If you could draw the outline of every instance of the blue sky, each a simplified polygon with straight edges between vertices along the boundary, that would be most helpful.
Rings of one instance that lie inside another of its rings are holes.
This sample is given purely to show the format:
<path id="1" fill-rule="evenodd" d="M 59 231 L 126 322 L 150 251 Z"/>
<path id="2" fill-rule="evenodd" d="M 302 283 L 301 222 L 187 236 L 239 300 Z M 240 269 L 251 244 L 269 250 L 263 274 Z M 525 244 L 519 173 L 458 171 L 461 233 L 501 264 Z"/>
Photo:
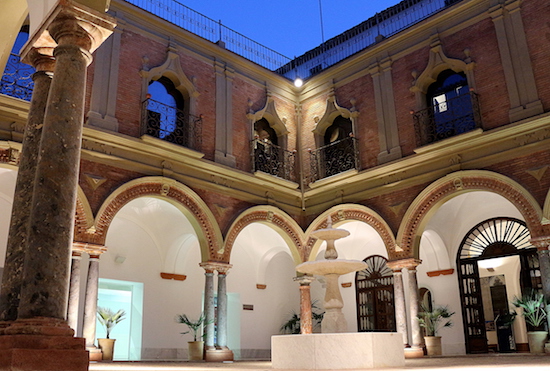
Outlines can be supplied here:
<path id="1" fill-rule="evenodd" d="M 183 4 L 208 17 L 217 21 L 221 20 L 224 25 L 290 58 L 298 56 L 322 43 L 320 20 L 319 0 L 178 0 Z M 400 0 L 321 0 L 325 41 L 360 23 L 377 13 L 398 3 Z"/>

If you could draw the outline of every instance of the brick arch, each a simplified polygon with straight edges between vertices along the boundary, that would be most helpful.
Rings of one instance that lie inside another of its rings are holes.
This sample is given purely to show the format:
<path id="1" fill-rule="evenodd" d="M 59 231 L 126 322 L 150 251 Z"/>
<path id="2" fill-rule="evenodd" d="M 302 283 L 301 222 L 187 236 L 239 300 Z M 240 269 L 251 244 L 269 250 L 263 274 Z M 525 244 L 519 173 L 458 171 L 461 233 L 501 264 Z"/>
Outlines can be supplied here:
<path id="1" fill-rule="evenodd" d="M 129 202 L 140 197 L 153 197 L 163 199 L 178 208 L 187 218 L 193 227 L 198 238 L 201 250 L 202 261 L 219 261 L 223 241 L 220 229 L 212 213 L 202 199 L 191 189 L 172 179 L 161 177 L 145 177 L 133 180 L 123 185 L 113 192 L 106 200 L 99 211 L 92 229 L 94 243 L 104 245 L 108 229 L 117 212 Z"/>
<path id="2" fill-rule="evenodd" d="M 461 171 L 450 174 L 434 182 L 416 197 L 404 216 L 397 235 L 397 244 L 403 251 L 403 257 L 418 258 L 420 239 L 429 217 L 435 213 L 439 207 L 452 198 L 467 192 L 480 191 L 487 191 L 501 195 L 513 204 L 522 215 L 533 238 L 543 235 L 543 229 L 541 224 L 542 210 L 534 198 L 518 183 L 503 175 L 483 170 L 473 170 L 471 171 Z"/>
<path id="3" fill-rule="evenodd" d="M 295 220 L 283 211 L 275 207 L 266 205 L 262 205 L 249 208 L 239 215 L 230 227 L 225 240 L 223 256 L 223 261 L 229 261 L 232 249 L 235 241 L 237 237 L 244 228 L 254 223 L 261 223 L 272 228 L 284 239 L 288 246 L 292 256 L 296 264 L 303 262 L 302 250 L 303 240 L 303 232 Z"/>
<path id="4" fill-rule="evenodd" d="M 373 210 L 365 206 L 356 204 L 343 204 L 335 206 L 321 214 L 311 223 L 306 232 L 306 242 L 304 245 L 304 253 L 308 258 L 307 260 L 315 259 L 314 253 L 314 247 L 318 240 L 310 236 L 313 231 L 327 227 L 327 219 L 330 215 L 334 227 L 347 221 L 361 221 L 372 227 L 379 235 L 382 239 L 388 253 L 389 260 L 393 260 L 399 258 L 401 252 L 396 250 L 396 242 L 393 234 L 389 226 L 381 216 Z"/>

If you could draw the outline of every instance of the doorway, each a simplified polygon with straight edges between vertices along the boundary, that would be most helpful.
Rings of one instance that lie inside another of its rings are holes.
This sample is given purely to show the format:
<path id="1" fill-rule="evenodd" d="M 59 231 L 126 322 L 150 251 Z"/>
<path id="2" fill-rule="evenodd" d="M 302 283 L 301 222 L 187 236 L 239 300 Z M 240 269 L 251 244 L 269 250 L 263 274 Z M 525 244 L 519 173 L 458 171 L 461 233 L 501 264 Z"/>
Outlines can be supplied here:
<path id="1" fill-rule="evenodd" d="M 542 289 L 537 251 L 530 243 L 530 234 L 524 222 L 511 218 L 494 218 L 480 223 L 470 230 L 462 242 L 457 257 L 458 276 L 467 353 L 487 353 L 490 349 L 504 351 L 514 351 L 516 346 L 509 341 L 506 347 L 503 327 L 498 325 L 512 310 L 510 302 L 514 296 L 521 296 L 522 291 L 527 288 Z M 522 332 L 514 323 L 517 332 Z M 513 335 L 505 335 L 509 338 L 514 339 Z M 515 335 L 521 337 L 522 333 Z"/>

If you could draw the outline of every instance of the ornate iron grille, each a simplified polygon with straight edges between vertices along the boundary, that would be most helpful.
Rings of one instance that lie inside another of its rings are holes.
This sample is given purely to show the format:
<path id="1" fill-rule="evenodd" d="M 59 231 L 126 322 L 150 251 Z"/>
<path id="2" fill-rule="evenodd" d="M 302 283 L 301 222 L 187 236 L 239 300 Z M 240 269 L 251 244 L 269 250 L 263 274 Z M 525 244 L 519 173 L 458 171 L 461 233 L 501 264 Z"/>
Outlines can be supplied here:
<path id="1" fill-rule="evenodd" d="M 281 147 L 268 142 L 265 142 L 258 139 L 251 140 L 253 172 L 259 171 L 280 177 L 281 178 L 292 181 L 296 181 L 296 167 L 295 169 L 296 152 L 286 150 Z"/>
<path id="2" fill-rule="evenodd" d="M 416 112 L 412 112 L 415 128 L 417 143 L 419 147 L 425 145 L 482 127 L 481 122 L 481 117 L 477 93 L 469 92 L 441 103 Z"/>
<path id="3" fill-rule="evenodd" d="M 8 59 L 5 70 L 0 83 L 0 93 L 28 101 L 31 100 L 34 83 L 32 79 L 32 76 L 35 71 L 35 69 L 29 65 L 22 63 L 18 54 L 11 53 Z"/>
<path id="4" fill-rule="evenodd" d="M 340 140 L 314 150 L 309 150 L 310 156 L 310 172 L 309 183 L 313 182 L 323 178 L 338 174 L 351 169 L 355 169 L 359 170 L 360 166 L 359 161 L 359 155 L 357 141 L 355 137 L 350 137 Z"/>
<path id="5" fill-rule="evenodd" d="M 200 151 L 202 146 L 202 116 L 197 116 L 186 114 L 183 111 L 176 108 L 150 99 L 143 101 L 142 112 L 142 135 L 149 135 L 179 145 L 195 150 Z"/>

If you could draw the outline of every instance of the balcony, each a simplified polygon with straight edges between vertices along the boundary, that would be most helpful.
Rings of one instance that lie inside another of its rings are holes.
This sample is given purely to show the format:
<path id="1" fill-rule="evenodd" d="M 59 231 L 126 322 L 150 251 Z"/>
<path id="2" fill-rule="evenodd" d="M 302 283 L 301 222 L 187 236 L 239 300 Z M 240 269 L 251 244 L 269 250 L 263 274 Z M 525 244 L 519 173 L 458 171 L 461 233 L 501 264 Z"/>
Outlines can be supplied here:
<path id="1" fill-rule="evenodd" d="M 481 127 L 481 117 L 477 93 L 469 92 L 441 103 L 416 112 L 412 112 L 416 136 L 417 146 L 420 147 L 426 145 L 464 133 L 468 132 Z"/>
<path id="2" fill-rule="evenodd" d="M 262 141 L 258 139 L 251 140 L 251 151 L 253 168 L 252 171 L 254 172 L 258 171 L 276 176 L 283 179 L 296 182 L 296 169 L 295 165 L 296 161 L 296 152 L 286 150 L 281 147 L 268 142 Z"/>
<path id="3" fill-rule="evenodd" d="M 0 93 L 24 100 L 29 101 L 31 100 L 34 83 L 32 79 L 32 76 L 35 71 L 35 69 L 29 65 L 22 63 L 18 54 L 11 53 L 8 59 L 0 84 Z"/>
<path id="4" fill-rule="evenodd" d="M 183 111 L 176 108 L 150 99 L 143 102 L 142 111 L 142 135 L 149 135 L 166 141 L 172 143 L 189 148 L 200 152 L 202 147 L 202 116 L 195 116 L 187 114 Z"/>
<path id="5" fill-rule="evenodd" d="M 353 169 L 359 170 L 360 166 L 357 139 L 351 136 L 314 150 L 309 150 L 310 156 L 310 172 L 309 183 L 328 177 Z"/>

